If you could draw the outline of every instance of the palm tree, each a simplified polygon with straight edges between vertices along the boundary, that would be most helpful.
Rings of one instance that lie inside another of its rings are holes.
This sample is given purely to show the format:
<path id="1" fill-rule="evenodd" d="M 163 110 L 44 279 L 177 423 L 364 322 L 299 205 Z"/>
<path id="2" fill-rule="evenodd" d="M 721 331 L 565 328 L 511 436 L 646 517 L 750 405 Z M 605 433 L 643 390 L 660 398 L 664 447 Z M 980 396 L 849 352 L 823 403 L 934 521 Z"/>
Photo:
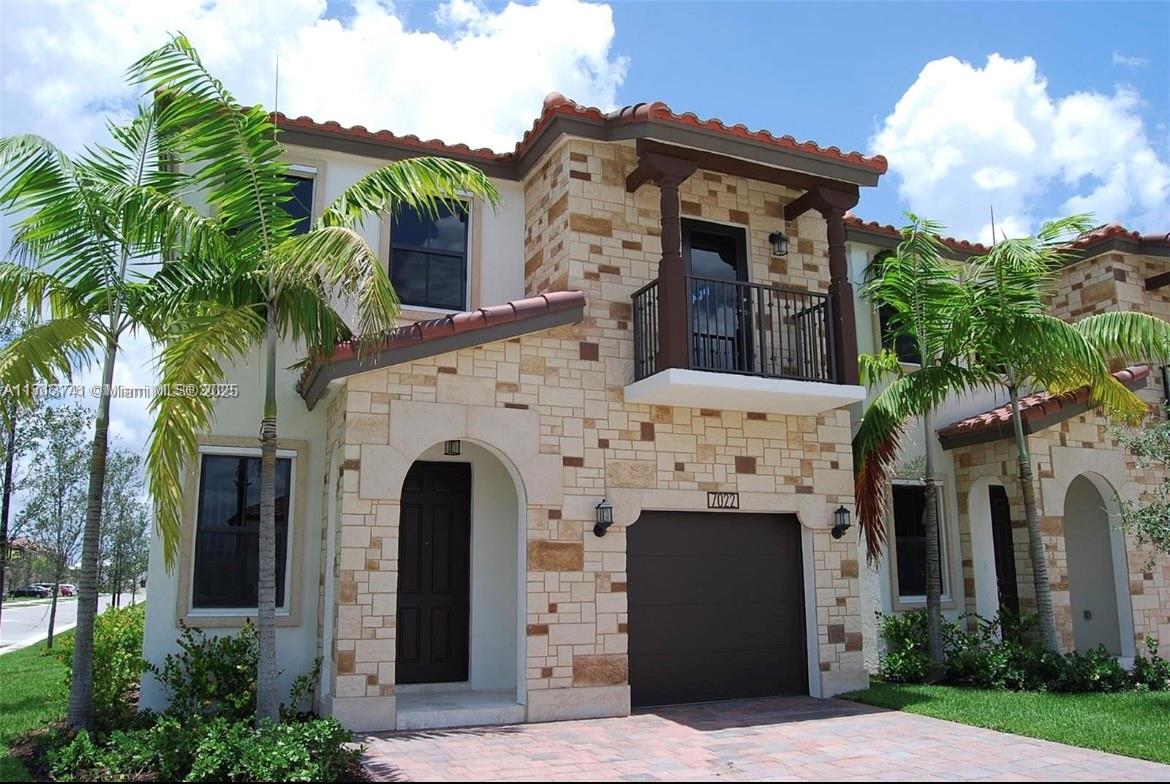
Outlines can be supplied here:
<path id="1" fill-rule="evenodd" d="M 226 88 L 207 71 L 188 39 L 179 35 L 132 66 L 132 78 L 159 96 L 184 132 L 179 160 L 191 183 L 212 210 L 216 241 L 193 245 L 173 263 L 169 281 L 175 287 L 176 318 L 161 356 L 162 382 L 167 384 L 215 382 L 224 379 L 223 365 L 262 347 L 265 359 L 265 399 L 259 431 L 261 468 L 257 629 L 259 650 L 256 720 L 278 719 L 275 620 L 276 529 L 274 507 L 277 439 L 276 352 L 278 341 L 289 340 L 324 353 L 355 332 L 365 346 L 396 323 L 397 299 L 380 258 L 352 227 L 368 215 L 390 212 L 403 205 L 433 214 L 442 206 L 470 197 L 496 204 L 500 197 L 488 178 L 475 167 L 449 160 L 423 157 L 396 162 L 363 177 L 328 207 L 311 231 L 299 235 L 283 204 L 291 198 L 291 186 L 272 118 L 260 107 L 241 108 Z M 168 563 L 174 559 L 181 512 L 179 473 L 183 464 L 196 458 L 196 434 L 206 430 L 213 416 L 212 400 L 162 397 L 152 401 L 155 419 L 147 455 L 148 476 L 167 544 Z M 167 195 L 144 193 L 164 223 L 183 226 L 198 213 Z M 341 294 L 355 300 L 357 319 L 352 332 L 334 307 Z M 176 231 L 200 235 L 204 225 Z"/>
<path id="2" fill-rule="evenodd" d="M 161 245 L 146 239 L 156 233 L 120 195 L 138 187 L 165 194 L 173 191 L 174 179 L 158 165 L 169 140 L 162 121 L 152 109 L 140 108 L 132 123 L 108 127 L 116 145 L 91 148 L 74 160 L 42 138 L 29 135 L 0 139 L 0 208 L 21 215 L 15 224 L 12 253 L 21 263 L 0 263 L 0 311 L 8 315 L 22 310 L 31 324 L 0 350 L 0 382 L 28 397 L 30 385 L 70 378 L 75 369 L 98 362 L 102 378 L 93 438 L 82 545 L 74 657 L 68 717 L 72 727 L 90 727 L 92 715 L 92 662 L 93 624 L 97 606 L 97 571 L 110 409 L 110 392 L 120 341 L 152 317 L 152 285 L 142 274 L 141 263 L 157 254 Z M 48 317 L 40 320 L 47 304 Z"/>
<path id="3" fill-rule="evenodd" d="M 923 475 L 926 509 L 926 601 L 929 653 L 937 668 L 944 663 L 941 604 L 941 561 L 937 493 L 933 455 L 934 411 L 950 395 L 987 385 L 986 379 L 963 363 L 969 351 L 969 298 L 957 269 L 941 256 L 940 224 L 906 213 L 910 223 L 901 230 L 902 240 L 893 254 L 874 262 L 862 294 L 868 301 L 891 309 L 889 325 L 894 339 L 911 343 L 920 359 L 920 367 L 907 374 L 895 353 L 884 349 L 880 355 L 863 355 L 861 364 L 866 384 L 872 386 L 892 376 L 893 380 L 869 404 L 854 442 L 858 517 L 871 562 L 880 556 L 885 543 L 884 521 L 888 489 L 908 422 L 919 417 L 923 428 L 925 461 Z"/>
<path id="4" fill-rule="evenodd" d="M 1092 316 L 1071 324 L 1049 313 L 1049 301 L 1059 268 L 1070 258 L 1069 240 L 1091 227 L 1089 216 L 1080 215 L 1045 223 L 1036 236 L 996 242 L 986 255 L 970 260 L 972 270 L 974 365 L 1006 392 L 1011 404 L 1022 495 L 1024 502 L 1039 621 L 1044 642 L 1049 649 L 1059 651 L 1046 557 L 1041 535 L 1030 453 L 1020 411 L 1020 392 L 1046 391 L 1057 394 L 1089 386 L 1092 403 L 1123 419 L 1134 420 L 1147 412 L 1147 405 L 1110 374 L 1110 362 L 1166 362 L 1170 356 L 1170 324 L 1141 312 L 1113 312 Z"/>

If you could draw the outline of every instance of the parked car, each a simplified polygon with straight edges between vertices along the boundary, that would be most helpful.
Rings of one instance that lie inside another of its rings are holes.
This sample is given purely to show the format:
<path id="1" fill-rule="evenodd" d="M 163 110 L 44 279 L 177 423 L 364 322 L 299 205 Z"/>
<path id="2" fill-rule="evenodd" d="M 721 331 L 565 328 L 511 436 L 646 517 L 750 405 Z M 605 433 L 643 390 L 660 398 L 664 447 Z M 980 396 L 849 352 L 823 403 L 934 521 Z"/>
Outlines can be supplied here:
<path id="1" fill-rule="evenodd" d="M 46 598 L 50 596 L 50 590 L 44 586 L 39 584 L 33 584 L 11 591 L 11 596 L 15 598 L 27 597 L 28 598 Z"/>
<path id="2" fill-rule="evenodd" d="M 72 584 L 63 584 L 59 584 L 59 592 L 61 596 L 77 596 L 77 587 Z"/>

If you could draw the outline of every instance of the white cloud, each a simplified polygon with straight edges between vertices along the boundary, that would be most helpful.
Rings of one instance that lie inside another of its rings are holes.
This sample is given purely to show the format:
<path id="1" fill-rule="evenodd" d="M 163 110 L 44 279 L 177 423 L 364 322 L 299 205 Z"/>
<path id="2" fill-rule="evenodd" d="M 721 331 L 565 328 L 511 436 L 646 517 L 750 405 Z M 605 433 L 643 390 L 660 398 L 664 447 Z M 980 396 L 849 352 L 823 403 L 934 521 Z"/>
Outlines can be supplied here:
<path id="1" fill-rule="evenodd" d="M 1124 66 L 1130 68 L 1143 68 L 1149 65 L 1148 58 L 1137 56 L 1129 56 L 1114 50 L 1112 57 L 1112 64 Z"/>
<path id="2" fill-rule="evenodd" d="M 1170 210 L 1170 166 L 1156 152 L 1141 117 L 1141 97 L 1133 88 L 1118 87 L 1112 95 L 1089 92 L 1054 97 L 1032 58 L 1014 60 L 992 54 L 983 68 L 949 57 L 927 63 L 871 140 L 872 149 L 887 156 L 902 199 L 916 212 L 943 221 L 957 237 L 990 240 L 989 208 L 995 207 L 998 229 L 1013 234 L 1027 233 L 1047 216 L 1037 203 L 1051 204 L 1058 213 L 1092 211 L 1100 222 L 1121 222 L 1141 230 L 1162 230 Z"/>
<path id="3" fill-rule="evenodd" d="M 611 51 L 615 32 L 611 7 L 581 0 L 539 0 L 530 6 L 511 3 L 495 12 L 469 0 L 449 0 L 433 8 L 439 33 L 408 29 L 389 0 L 355 0 L 343 21 L 326 17 L 325 0 L 92 0 L 4 0 L 0 31 L 0 134 L 38 132 L 70 151 L 106 138 L 104 124 L 108 116 L 129 115 L 137 95 L 124 82 L 125 69 L 138 57 L 165 42 L 168 32 L 182 31 L 191 39 L 208 65 L 243 102 L 273 106 L 276 61 L 280 61 L 280 111 L 327 120 L 509 151 L 540 112 L 542 97 L 554 89 L 581 102 L 612 109 L 627 61 Z M 141 445 L 148 428 L 147 408 L 141 401 L 115 400 L 112 427 L 129 445 Z M 140 339 L 129 341 L 120 360 L 117 383 L 136 385 L 153 383 L 150 345 Z M 96 370 L 85 374 L 86 383 L 97 382 Z"/>

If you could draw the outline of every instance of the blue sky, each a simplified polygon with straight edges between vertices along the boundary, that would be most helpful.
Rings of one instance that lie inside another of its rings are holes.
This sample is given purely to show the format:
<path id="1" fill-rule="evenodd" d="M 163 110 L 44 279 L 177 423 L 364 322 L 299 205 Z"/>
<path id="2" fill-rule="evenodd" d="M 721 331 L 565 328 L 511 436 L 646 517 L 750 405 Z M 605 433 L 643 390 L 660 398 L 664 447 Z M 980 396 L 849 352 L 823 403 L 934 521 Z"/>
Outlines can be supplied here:
<path id="1" fill-rule="evenodd" d="M 1085 91 L 1109 95 L 1120 87 L 1131 87 L 1142 97 L 1137 109 L 1159 159 L 1170 160 L 1170 2 L 662 2 L 647 0 L 612 1 L 614 25 L 613 52 L 628 59 L 625 77 L 617 89 L 618 104 L 664 99 L 672 108 L 852 150 L 882 152 L 873 139 L 885 119 L 928 62 L 951 57 L 982 67 L 992 53 L 1015 60 L 1033 58 L 1054 99 Z M 929 205 L 912 205 L 899 196 L 896 173 L 889 174 L 880 187 L 866 191 L 856 211 L 867 219 L 898 224 L 905 208 L 928 210 Z M 1035 219 L 1060 214 L 1071 189 L 1056 185 L 1033 196 L 1028 214 Z M 434 3 L 409 2 L 398 5 L 409 24 L 435 31 Z M 1130 219 L 1139 229 L 1158 230 L 1134 215 L 1097 214 L 1102 222 Z M 330 10 L 345 18 L 351 4 L 330 2 Z M 975 204 L 982 220 L 994 198 Z M 971 122 L 993 124 L 996 118 L 986 115 Z M 485 3 L 496 10 L 507 3 Z"/>
<path id="2" fill-rule="evenodd" d="M 592 2 L 588 0 L 526 0 L 522 2 L 346 0 L 0 0 L 0 136 L 35 131 L 71 151 L 105 139 L 105 122 L 131 109 L 138 94 L 124 82 L 125 67 L 177 30 L 187 33 L 211 69 L 245 102 L 273 106 L 277 58 L 280 63 L 279 109 L 287 113 L 509 150 L 538 115 L 543 96 L 554 89 L 579 102 L 609 109 L 637 101 L 664 100 L 674 108 L 837 147 L 886 154 L 891 168 L 878 188 L 865 191 L 857 212 L 864 218 L 897 224 L 906 208 L 944 222 L 955 236 L 986 240 L 988 208 L 994 204 L 998 227 L 1016 235 L 1033 231 L 1045 217 L 1092 210 L 1100 222 L 1122 222 L 1141 231 L 1170 231 L 1170 3 L 1078 2 L 893 3 L 795 2 Z M 115 382 L 130 385 L 151 382 L 150 345 L 128 344 Z M 144 410 L 116 409 L 113 431 L 132 444 L 142 443 L 148 419 Z"/>

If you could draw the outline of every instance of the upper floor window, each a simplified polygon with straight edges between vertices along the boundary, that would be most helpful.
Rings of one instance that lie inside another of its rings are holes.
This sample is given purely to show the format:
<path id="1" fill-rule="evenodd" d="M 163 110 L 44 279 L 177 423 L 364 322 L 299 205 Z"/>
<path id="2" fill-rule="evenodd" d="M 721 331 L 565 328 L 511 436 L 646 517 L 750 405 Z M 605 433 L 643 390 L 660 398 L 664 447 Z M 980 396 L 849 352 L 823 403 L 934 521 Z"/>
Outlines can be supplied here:
<path id="1" fill-rule="evenodd" d="M 462 202 L 440 206 L 434 215 L 416 211 L 404 206 L 395 215 L 391 223 L 390 278 L 402 304 L 453 310 L 467 309 L 468 257 L 468 207 Z"/>
<path id="2" fill-rule="evenodd" d="M 892 487 L 893 497 L 893 541 L 896 563 L 896 572 L 894 576 L 894 587 L 900 600 L 904 602 L 920 602 L 926 599 L 926 552 L 927 548 L 926 525 L 926 500 L 925 485 L 920 482 L 895 482 Z M 949 577 L 945 543 L 945 519 L 942 501 L 943 491 L 941 486 L 936 485 L 936 501 L 938 505 L 940 565 L 940 579 L 943 595 L 948 594 Z"/>
<path id="3" fill-rule="evenodd" d="M 205 453 L 201 455 L 196 526 L 192 598 L 192 609 L 253 609 L 257 607 L 258 567 L 259 556 L 258 533 L 260 510 L 260 458 L 257 450 L 248 450 L 249 454 L 227 453 Z M 277 457 L 275 488 L 275 511 L 277 535 L 276 582 L 276 607 L 285 608 L 286 583 L 293 462 L 292 457 Z"/>
<path id="4" fill-rule="evenodd" d="M 878 318 L 881 347 L 893 351 L 901 362 L 909 364 L 921 364 L 921 359 L 915 340 L 911 335 L 897 334 L 895 327 L 895 308 L 889 304 L 878 303 Z M 889 251 L 883 251 L 875 256 L 866 275 L 873 277 L 880 276 L 884 260 L 893 253 Z"/>
<path id="5" fill-rule="evenodd" d="M 282 205 L 285 210 L 296 222 L 294 229 L 295 234 L 305 234 L 311 229 L 313 210 L 314 173 L 310 170 L 301 170 L 305 167 L 295 167 L 285 177 L 292 184 L 291 199 Z"/>
<path id="6" fill-rule="evenodd" d="M 909 364 L 921 364 L 921 358 L 917 348 L 916 342 L 912 336 L 903 334 L 896 334 L 891 321 L 896 313 L 892 305 L 879 305 L 878 314 L 882 347 L 893 351 L 901 362 Z"/>

